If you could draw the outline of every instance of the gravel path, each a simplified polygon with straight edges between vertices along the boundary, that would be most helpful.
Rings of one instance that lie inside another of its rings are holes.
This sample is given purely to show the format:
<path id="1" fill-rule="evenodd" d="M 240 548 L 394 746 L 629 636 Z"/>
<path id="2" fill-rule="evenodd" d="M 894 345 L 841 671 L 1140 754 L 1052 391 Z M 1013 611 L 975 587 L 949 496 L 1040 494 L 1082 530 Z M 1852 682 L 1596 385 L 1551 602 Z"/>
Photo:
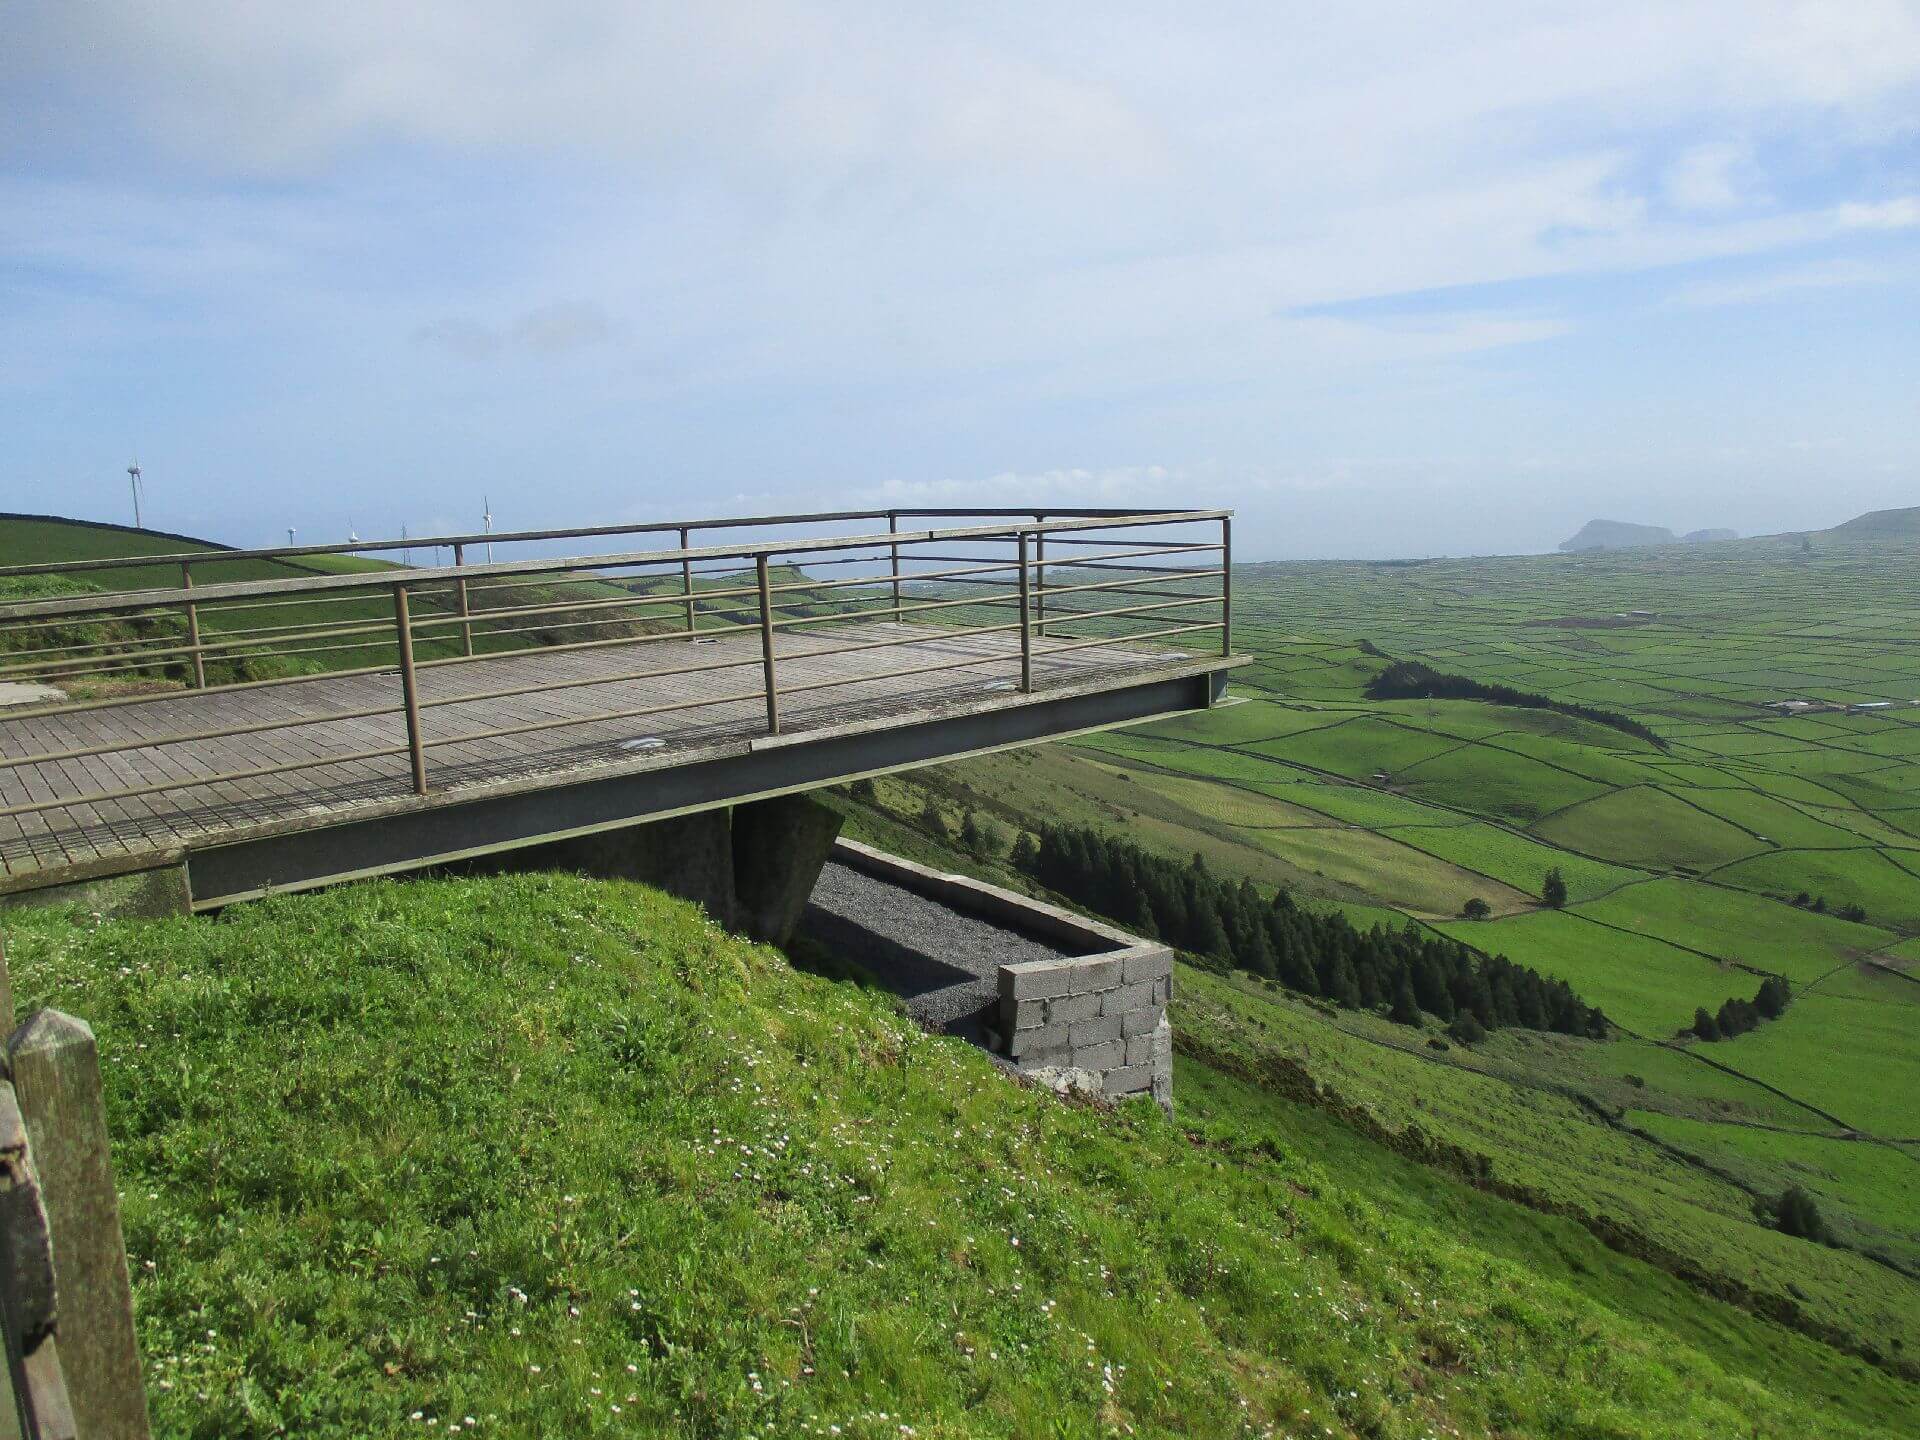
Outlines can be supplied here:
<path id="1" fill-rule="evenodd" d="M 997 969 L 1004 964 L 1061 958 L 1073 953 L 1031 936 L 949 908 L 913 892 L 835 862 L 824 867 L 800 926 L 805 934 L 862 966 L 904 998 L 911 1013 L 927 1026 L 979 1040 L 979 1030 L 995 1022 L 998 997 Z"/>

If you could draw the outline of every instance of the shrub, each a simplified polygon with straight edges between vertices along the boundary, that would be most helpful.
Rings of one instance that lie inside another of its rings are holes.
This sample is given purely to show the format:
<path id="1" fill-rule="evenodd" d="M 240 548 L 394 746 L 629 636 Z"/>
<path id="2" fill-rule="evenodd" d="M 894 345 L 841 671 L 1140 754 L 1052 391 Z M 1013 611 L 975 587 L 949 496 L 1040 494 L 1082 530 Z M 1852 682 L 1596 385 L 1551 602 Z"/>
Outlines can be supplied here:
<path id="1" fill-rule="evenodd" d="M 1471 920 L 1485 920 L 1491 913 L 1491 908 L 1488 902 L 1478 896 L 1467 899 L 1462 908 L 1461 915 L 1465 918 Z"/>

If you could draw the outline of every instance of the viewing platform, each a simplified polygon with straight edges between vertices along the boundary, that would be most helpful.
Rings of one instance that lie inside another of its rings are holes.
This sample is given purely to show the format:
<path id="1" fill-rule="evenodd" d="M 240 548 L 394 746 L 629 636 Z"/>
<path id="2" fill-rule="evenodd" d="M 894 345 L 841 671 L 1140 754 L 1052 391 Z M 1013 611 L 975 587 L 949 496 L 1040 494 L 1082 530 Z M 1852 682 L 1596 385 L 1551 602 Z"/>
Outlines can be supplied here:
<path id="1" fill-rule="evenodd" d="M 59 687 L 42 702 L 0 709 L 0 898 L 159 871 L 192 908 L 510 850 L 1197 709 L 1216 702 L 1232 666 L 1228 512 L 893 510 L 176 554 L 0 569 L 50 593 L 0 606 L 0 682 Z M 675 548 L 577 553 L 651 534 L 672 537 Z"/>

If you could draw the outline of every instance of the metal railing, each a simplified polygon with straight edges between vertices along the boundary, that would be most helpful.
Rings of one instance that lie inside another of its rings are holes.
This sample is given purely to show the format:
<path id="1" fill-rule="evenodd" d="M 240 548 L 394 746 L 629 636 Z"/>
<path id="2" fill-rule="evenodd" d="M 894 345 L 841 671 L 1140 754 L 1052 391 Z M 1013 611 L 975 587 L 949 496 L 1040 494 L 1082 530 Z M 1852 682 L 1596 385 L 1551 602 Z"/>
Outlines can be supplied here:
<path id="1" fill-rule="evenodd" d="M 1035 689 L 1037 669 L 1071 653 L 1108 649 L 1115 664 L 1134 664 L 1201 636 L 1231 652 L 1230 512 L 898 509 L 517 532 L 0 567 L 0 580 L 85 582 L 92 572 L 178 567 L 179 584 L 93 593 L 61 593 L 0 605 L 0 680 L 51 683 L 65 692 L 50 704 L 0 712 L 0 783 L 2 817 L 22 817 L 79 805 L 128 805 L 177 791 L 407 756 L 412 791 L 429 793 L 431 751 L 759 700 L 767 734 L 781 733 L 783 704 L 842 688 L 958 671 L 990 688 Z M 201 755 L 238 753 L 251 738 L 329 724 L 376 743 L 239 765 L 165 766 L 170 747 L 198 747 Z M 619 705 L 464 728 L 434 722 L 445 708 L 633 684 Z M 452 565 L 337 567 L 283 579 L 207 580 L 212 568 L 408 550 L 450 551 Z M 675 548 L 470 563 L 473 551 L 661 533 L 681 541 Z M 213 722 L 181 729 L 165 709 L 134 713 L 186 691 L 254 692 L 242 703 L 191 712 Z M 70 790 L 45 776 L 97 756 L 134 784 Z M 885 519 L 887 529 L 689 544 L 712 530 L 816 530 Z M 702 646 L 699 658 L 648 667 L 599 663 L 676 644 Z M 315 682 L 373 676 L 378 684 L 314 691 Z M 537 651 L 555 664 L 486 666 Z M 931 518 L 980 522 L 919 530 L 904 523 Z M 153 765 L 116 769 L 111 759 L 139 751 Z M 442 679 L 446 671 L 478 675 L 476 687 Z M 557 664 L 559 656 L 593 657 L 594 665 Z"/>

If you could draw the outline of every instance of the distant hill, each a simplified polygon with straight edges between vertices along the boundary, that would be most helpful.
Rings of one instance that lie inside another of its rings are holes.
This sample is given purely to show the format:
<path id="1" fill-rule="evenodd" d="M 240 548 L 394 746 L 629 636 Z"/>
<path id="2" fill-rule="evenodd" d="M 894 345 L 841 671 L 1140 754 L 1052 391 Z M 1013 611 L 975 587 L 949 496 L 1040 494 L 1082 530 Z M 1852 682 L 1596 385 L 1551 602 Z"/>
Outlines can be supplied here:
<path id="1" fill-rule="evenodd" d="M 1842 538 L 1861 538 L 1907 536 L 1920 536 L 1920 506 L 1870 511 L 1829 529 L 1826 534 Z"/>
<path id="2" fill-rule="evenodd" d="M 1577 534 L 1562 542 L 1558 548 L 1561 552 L 1574 553 L 1600 550 L 1707 543 L 1737 539 L 1737 531 L 1720 528 L 1698 529 L 1679 536 L 1668 528 L 1609 520 L 1597 519 L 1587 522 Z"/>
<path id="3" fill-rule="evenodd" d="M 1601 519 L 1595 519 L 1586 523 L 1579 532 L 1559 545 L 1561 551 L 1571 553 L 1584 551 L 1678 544 L 1678 537 L 1668 528 Z"/>

